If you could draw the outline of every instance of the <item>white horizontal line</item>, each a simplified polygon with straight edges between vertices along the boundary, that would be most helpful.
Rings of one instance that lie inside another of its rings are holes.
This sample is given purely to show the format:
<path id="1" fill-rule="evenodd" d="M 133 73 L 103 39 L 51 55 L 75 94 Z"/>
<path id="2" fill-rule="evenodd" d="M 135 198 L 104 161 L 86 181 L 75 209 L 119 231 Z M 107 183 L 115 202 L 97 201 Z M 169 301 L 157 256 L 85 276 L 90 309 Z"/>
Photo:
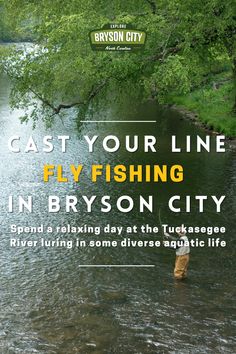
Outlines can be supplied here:
<path id="1" fill-rule="evenodd" d="M 88 123 L 155 123 L 158 121 L 152 120 L 127 120 L 123 121 L 119 120 L 92 120 L 94 121 L 86 120 L 81 120 L 81 122 Z"/>
<path id="2" fill-rule="evenodd" d="M 94 264 L 89 264 L 87 265 L 79 265 L 79 267 L 84 267 L 105 268 L 113 267 L 122 268 L 128 267 L 132 268 L 130 267 L 138 268 L 151 267 L 155 267 L 155 265 L 142 265 L 132 264 L 134 265 L 130 264 L 127 265 L 123 264 L 125 265 L 113 264 L 105 264 L 107 265 L 100 264 L 92 265 Z"/>

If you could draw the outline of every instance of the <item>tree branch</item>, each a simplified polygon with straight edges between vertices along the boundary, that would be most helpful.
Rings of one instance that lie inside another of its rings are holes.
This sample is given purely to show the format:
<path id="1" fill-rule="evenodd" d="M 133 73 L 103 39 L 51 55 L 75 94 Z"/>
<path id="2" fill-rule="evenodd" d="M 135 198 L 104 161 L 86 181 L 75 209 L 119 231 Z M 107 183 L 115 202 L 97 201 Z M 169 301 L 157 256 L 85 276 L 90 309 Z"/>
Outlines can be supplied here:
<path id="1" fill-rule="evenodd" d="M 151 56 L 146 59 L 149 61 L 161 61 L 165 59 L 162 59 L 168 55 L 173 54 L 179 53 L 178 52 L 183 48 L 179 47 L 172 47 L 168 48 L 164 48 L 162 52 L 155 55 Z"/>
<path id="2" fill-rule="evenodd" d="M 57 106 L 56 107 L 41 95 L 36 92 L 35 90 L 30 87 L 29 90 L 44 104 L 49 107 L 53 110 L 53 112 L 52 116 L 58 114 L 59 114 L 62 109 L 69 109 L 76 106 L 84 105 L 89 104 L 92 99 L 96 96 L 97 96 L 107 83 L 108 82 L 108 78 L 107 80 L 104 80 L 103 82 L 96 86 L 94 87 L 93 85 L 88 95 L 88 98 L 84 101 L 80 101 L 69 104 L 60 104 Z"/>
<path id="3" fill-rule="evenodd" d="M 86 103 L 84 102 L 80 101 L 82 102 L 76 102 L 69 104 L 60 104 L 56 107 L 54 107 L 54 114 L 59 114 L 62 109 L 69 109 L 76 106 L 83 105 Z"/>
<path id="4" fill-rule="evenodd" d="M 55 107 L 46 99 L 41 95 L 35 91 L 35 90 L 30 87 L 28 89 L 42 102 L 46 105 L 48 106 L 55 111 Z"/>
<path id="5" fill-rule="evenodd" d="M 96 87 L 93 86 L 90 92 L 88 98 L 88 102 L 86 103 L 89 103 L 103 88 L 108 83 L 109 79 L 108 77 L 106 80 L 105 80 Z"/>
<path id="6" fill-rule="evenodd" d="M 151 0 L 146 0 L 146 3 L 147 1 L 150 6 L 152 10 L 152 13 L 155 14 L 156 14 L 157 9 L 155 1 Z"/>

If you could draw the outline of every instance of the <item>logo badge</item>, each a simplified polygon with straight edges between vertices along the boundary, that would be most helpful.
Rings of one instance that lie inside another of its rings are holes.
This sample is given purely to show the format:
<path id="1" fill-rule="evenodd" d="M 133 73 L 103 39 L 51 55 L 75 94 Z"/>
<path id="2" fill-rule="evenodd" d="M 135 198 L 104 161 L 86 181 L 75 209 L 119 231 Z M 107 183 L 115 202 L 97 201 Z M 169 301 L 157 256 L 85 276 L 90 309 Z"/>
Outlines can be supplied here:
<path id="1" fill-rule="evenodd" d="M 132 25 L 126 24 L 107 24 L 102 27 L 102 29 L 94 30 L 89 33 L 91 48 L 95 51 L 126 51 L 135 52 L 144 48 L 145 43 L 146 39 L 146 32 L 144 31 L 134 29 Z"/>

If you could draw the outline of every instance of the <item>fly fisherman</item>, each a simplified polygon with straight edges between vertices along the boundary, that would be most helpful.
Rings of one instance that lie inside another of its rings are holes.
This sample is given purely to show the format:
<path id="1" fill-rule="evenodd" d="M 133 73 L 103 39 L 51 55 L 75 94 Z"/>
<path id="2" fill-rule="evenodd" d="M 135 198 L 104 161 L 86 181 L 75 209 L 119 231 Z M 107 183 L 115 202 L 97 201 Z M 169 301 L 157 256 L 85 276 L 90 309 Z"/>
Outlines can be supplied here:
<path id="1" fill-rule="evenodd" d="M 176 256 L 174 272 L 174 278 L 178 280 L 182 280 L 186 278 L 187 274 L 187 270 L 189 262 L 189 257 L 190 251 L 189 242 L 184 229 L 183 225 L 182 225 L 177 232 L 179 238 L 176 238 L 170 235 L 166 232 L 164 233 L 165 239 L 165 240 L 170 241 L 175 241 L 174 246 L 170 246 L 170 248 L 174 248 L 176 251 Z"/>

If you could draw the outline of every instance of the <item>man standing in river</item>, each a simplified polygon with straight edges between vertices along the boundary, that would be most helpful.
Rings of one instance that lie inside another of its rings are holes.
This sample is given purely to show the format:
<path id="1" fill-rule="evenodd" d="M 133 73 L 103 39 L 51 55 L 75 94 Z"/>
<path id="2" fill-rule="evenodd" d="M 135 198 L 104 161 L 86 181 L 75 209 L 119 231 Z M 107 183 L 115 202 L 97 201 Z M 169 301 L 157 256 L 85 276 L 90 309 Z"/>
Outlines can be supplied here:
<path id="1" fill-rule="evenodd" d="M 186 278 L 187 276 L 187 272 L 189 261 L 190 249 L 189 242 L 184 229 L 182 225 L 177 232 L 179 237 L 179 239 L 174 239 L 175 241 L 175 246 L 170 248 L 175 248 L 176 250 L 176 255 L 174 273 L 174 278 L 177 280 L 182 280 Z M 173 239 L 169 234 L 165 232 L 164 234 L 167 239 Z"/>

